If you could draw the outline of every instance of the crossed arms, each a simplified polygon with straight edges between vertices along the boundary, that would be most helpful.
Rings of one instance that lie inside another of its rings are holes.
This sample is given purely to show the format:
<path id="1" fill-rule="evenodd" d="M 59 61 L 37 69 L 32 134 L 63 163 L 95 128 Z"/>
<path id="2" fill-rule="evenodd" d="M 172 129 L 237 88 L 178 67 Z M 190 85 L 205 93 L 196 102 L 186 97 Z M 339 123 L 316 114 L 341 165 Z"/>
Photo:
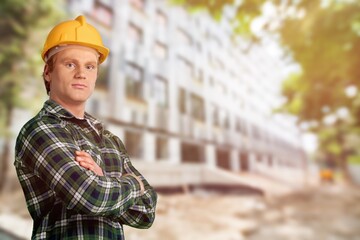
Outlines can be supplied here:
<path id="1" fill-rule="evenodd" d="M 22 130 L 17 140 L 15 165 L 26 173 L 28 189 L 33 188 L 41 182 L 45 184 L 54 194 L 58 198 L 66 205 L 67 209 L 72 210 L 80 214 L 107 217 L 113 220 L 138 228 L 147 228 L 151 226 L 155 217 L 155 209 L 157 197 L 156 193 L 144 178 L 132 165 L 124 150 L 122 142 L 116 137 L 112 138 L 111 148 L 107 151 L 110 158 L 120 158 L 121 170 L 120 174 L 108 173 L 97 164 L 90 153 L 82 151 L 70 131 L 57 122 L 46 123 L 38 121 L 27 124 Z M 27 202 L 29 209 L 35 209 L 41 198 L 46 199 L 45 192 L 32 196 L 29 191 Z M 101 159 L 106 164 L 107 159 Z"/>

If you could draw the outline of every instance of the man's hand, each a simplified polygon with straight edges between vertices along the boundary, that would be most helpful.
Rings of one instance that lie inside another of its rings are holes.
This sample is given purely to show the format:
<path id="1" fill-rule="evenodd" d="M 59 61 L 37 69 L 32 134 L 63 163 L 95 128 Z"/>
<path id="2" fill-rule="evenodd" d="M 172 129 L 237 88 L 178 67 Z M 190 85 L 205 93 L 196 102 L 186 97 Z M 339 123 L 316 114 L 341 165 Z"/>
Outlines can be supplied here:
<path id="1" fill-rule="evenodd" d="M 84 151 L 75 151 L 75 159 L 80 165 L 81 166 L 87 169 L 92 171 L 99 176 L 104 176 L 103 172 L 102 170 L 92 158 L 90 154 Z"/>

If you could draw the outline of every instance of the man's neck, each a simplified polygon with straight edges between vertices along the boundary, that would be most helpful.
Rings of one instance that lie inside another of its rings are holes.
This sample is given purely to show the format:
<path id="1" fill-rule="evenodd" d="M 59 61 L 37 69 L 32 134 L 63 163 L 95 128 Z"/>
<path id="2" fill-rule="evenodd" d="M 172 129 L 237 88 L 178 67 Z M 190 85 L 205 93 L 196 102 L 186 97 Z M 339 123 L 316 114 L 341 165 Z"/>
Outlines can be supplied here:
<path id="1" fill-rule="evenodd" d="M 85 103 L 75 103 L 73 104 L 62 101 L 58 101 L 60 100 L 49 98 L 53 101 L 54 101 L 60 105 L 69 112 L 77 118 L 79 119 L 83 119 L 85 115 Z"/>

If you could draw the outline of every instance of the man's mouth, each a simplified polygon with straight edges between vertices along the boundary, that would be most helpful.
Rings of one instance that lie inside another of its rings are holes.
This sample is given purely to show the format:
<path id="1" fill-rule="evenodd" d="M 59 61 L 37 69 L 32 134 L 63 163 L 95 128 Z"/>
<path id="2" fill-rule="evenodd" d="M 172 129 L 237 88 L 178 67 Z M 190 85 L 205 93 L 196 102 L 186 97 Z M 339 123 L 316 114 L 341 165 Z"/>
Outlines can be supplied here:
<path id="1" fill-rule="evenodd" d="M 71 85 L 73 86 L 72 87 L 76 88 L 77 89 L 83 89 L 87 87 L 85 84 L 75 83 Z"/>

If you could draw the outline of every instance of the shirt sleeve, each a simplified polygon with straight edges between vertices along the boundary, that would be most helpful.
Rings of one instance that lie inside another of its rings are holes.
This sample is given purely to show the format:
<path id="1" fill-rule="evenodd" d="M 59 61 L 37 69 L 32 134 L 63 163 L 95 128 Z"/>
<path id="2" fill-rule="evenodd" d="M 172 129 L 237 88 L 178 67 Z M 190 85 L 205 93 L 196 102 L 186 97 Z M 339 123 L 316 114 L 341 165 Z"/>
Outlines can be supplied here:
<path id="1" fill-rule="evenodd" d="M 36 122 L 31 125 L 21 130 L 16 146 L 17 153 L 16 157 L 17 161 L 21 161 L 21 165 L 34 173 L 39 178 L 62 200 L 69 210 L 73 210 L 81 214 L 100 216 L 105 216 L 115 218 L 122 215 L 130 209 L 137 201 L 137 196 L 140 192 L 139 185 L 134 177 L 129 175 L 116 178 L 95 175 L 94 173 L 83 168 L 75 161 L 75 150 L 80 150 L 76 144 L 71 134 L 60 124 L 45 124 L 41 122 Z"/>
<path id="2" fill-rule="evenodd" d="M 150 228 L 155 219 L 155 214 L 157 199 L 157 194 L 153 188 L 143 176 L 139 172 L 132 164 L 124 146 L 124 145 L 120 139 L 116 137 L 116 140 L 119 146 L 121 152 L 126 154 L 122 154 L 123 158 L 125 173 L 129 174 L 133 174 L 137 176 L 142 182 L 145 190 L 143 195 L 138 195 L 136 199 L 135 204 L 131 206 L 128 210 L 118 217 L 118 221 L 123 224 L 131 226 L 137 228 Z"/>

